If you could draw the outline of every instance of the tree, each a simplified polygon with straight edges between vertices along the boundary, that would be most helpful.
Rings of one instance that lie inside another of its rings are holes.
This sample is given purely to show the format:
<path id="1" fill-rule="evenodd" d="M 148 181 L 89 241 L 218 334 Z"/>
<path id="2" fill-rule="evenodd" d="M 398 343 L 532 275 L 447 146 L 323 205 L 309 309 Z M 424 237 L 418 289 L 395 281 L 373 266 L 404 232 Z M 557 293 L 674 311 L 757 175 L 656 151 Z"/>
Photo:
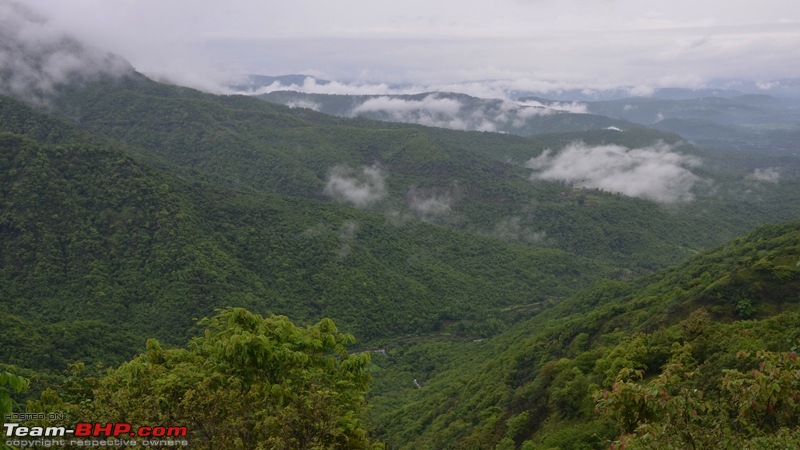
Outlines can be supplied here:
<path id="1" fill-rule="evenodd" d="M 163 349 L 155 339 L 148 342 L 147 351 L 110 373 L 100 384 L 95 396 L 97 419 L 104 421 L 124 421 L 142 425 L 171 425 L 188 427 L 192 447 L 203 449 L 354 449 L 381 448 L 380 444 L 372 443 L 359 417 L 365 404 L 364 396 L 368 388 L 369 376 L 364 372 L 369 359 L 368 353 L 349 355 L 344 347 L 354 341 L 353 337 L 339 332 L 331 319 L 324 319 L 315 325 L 304 328 L 297 327 L 284 316 L 263 317 L 239 308 L 229 308 L 200 323 L 206 327 L 204 336 L 194 339 L 187 349 Z"/>
<path id="2" fill-rule="evenodd" d="M 26 391 L 29 386 L 29 380 L 23 377 L 11 373 L 7 371 L 0 372 L 0 416 L 4 416 L 12 412 L 15 403 L 12 397 L 14 393 L 20 393 Z M 10 447 L 6 446 L 4 442 L 0 442 L 0 450 L 12 449 Z"/>
<path id="3" fill-rule="evenodd" d="M 718 385 L 707 390 L 697 383 L 699 369 L 691 354 L 691 344 L 677 345 L 672 358 L 659 376 L 644 382 L 642 370 L 623 369 L 611 388 L 594 394 L 598 411 L 616 420 L 622 433 L 612 447 L 620 449 L 715 449 L 719 448 L 754 449 L 800 448 L 800 428 L 797 424 L 800 416 L 797 406 L 800 396 L 800 363 L 796 354 L 760 351 L 756 355 L 758 369 L 744 373 L 734 370 L 726 370 Z M 750 357 L 748 352 L 740 352 L 739 357 Z M 705 395 L 716 390 L 716 395 Z"/>

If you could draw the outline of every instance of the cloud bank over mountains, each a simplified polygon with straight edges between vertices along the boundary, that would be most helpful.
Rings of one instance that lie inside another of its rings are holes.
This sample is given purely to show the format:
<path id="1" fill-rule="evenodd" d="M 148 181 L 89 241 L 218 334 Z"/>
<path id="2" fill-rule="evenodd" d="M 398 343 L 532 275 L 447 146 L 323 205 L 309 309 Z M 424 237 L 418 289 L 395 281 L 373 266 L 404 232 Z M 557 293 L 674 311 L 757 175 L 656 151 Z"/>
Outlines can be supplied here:
<path id="1" fill-rule="evenodd" d="M 518 101 L 509 99 L 481 98 L 460 93 L 444 92 L 429 92 L 413 95 L 331 95 L 303 92 L 300 86 L 293 84 L 289 90 L 277 90 L 258 96 L 265 100 L 295 108 L 308 108 L 322 113 L 347 117 L 363 117 L 375 120 L 418 124 L 428 126 L 460 130 L 507 133 L 527 135 L 543 132 L 570 131 L 581 131 L 591 129 L 607 129 L 610 125 L 620 129 L 627 128 L 628 123 L 608 117 L 589 114 L 587 104 L 580 102 L 560 102 L 544 100 L 525 99 Z M 570 117 L 565 113 L 580 114 L 584 117 Z M 277 83 L 271 83 L 271 90 Z M 313 83 L 316 87 L 322 83 Z"/>
<path id="2" fill-rule="evenodd" d="M 701 179 L 689 169 L 702 165 L 697 157 L 678 153 L 673 147 L 662 142 L 646 147 L 632 149 L 617 145 L 590 146 L 582 142 L 575 142 L 556 153 L 548 150 L 527 162 L 526 166 L 534 171 L 530 178 L 534 180 L 562 181 L 581 188 L 594 188 L 627 196 L 641 198 L 661 203 L 687 202 L 693 200 L 692 189 Z"/>
<path id="3" fill-rule="evenodd" d="M 431 90 L 464 92 L 484 98 L 505 98 L 497 93 L 526 91 L 545 94 L 573 89 L 600 90 L 624 87 L 633 93 L 649 92 L 660 87 L 702 87 L 712 79 L 757 81 L 767 92 L 782 80 L 800 79 L 800 20 L 800 3 L 784 0 L 709 0 L 702 2 L 685 0 L 535 1 L 503 0 L 489 3 L 473 0 L 365 2 L 356 0 L 267 3 L 254 0 L 230 0 L 222 7 L 213 0 L 142 0 L 134 2 L 25 0 L 25 4 L 49 19 L 48 24 L 94 46 L 124 56 L 138 70 L 156 79 L 222 92 L 234 77 L 247 73 L 276 74 L 306 73 L 346 82 L 338 86 L 344 94 L 367 84 L 373 88 L 383 83 L 426 86 Z M 0 0 L 6 7 L 12 0 Z"/>
<path id="4" fill-rule="evenodd" d="M 59 86 L 97 77 L 103 75 L 120 76 L 133 73 L 133 68 L 123 59 L 94 48 L 88 47 L 51 27 L 46 19 L 20 4 L 8 1 L 0 1 L 0 92 L 36 104 L 44 104 L 56 91 Z"/>

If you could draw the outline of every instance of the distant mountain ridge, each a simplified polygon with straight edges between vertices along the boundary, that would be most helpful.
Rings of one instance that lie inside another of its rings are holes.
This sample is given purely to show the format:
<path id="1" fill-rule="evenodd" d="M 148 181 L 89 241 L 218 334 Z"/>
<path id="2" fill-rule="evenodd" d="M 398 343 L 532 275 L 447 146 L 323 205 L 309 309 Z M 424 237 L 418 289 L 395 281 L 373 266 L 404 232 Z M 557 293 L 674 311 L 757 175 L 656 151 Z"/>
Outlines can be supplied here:
<path id="1" fill-rule="evenodd" d="M 289 106 L 312 109 L 323 113 L 344 117 L 362 117 L 378 120 L 405 123 L 414 123 L 429 126 L 461 130 L 499 132 L 525 136 L 541 133 L 584 131 L 596 129 L 626 129 L 632 126 L 629 122 L 586 113 L 582 104 L 541 101 L 530 99 L 518 102 L 496 99 L 482 99 L 464 94 L 435 92 L 404 95 L 343 95 L 311 94 L 292 91 L 277 91 L 257 96 L 264 100 Z"/>

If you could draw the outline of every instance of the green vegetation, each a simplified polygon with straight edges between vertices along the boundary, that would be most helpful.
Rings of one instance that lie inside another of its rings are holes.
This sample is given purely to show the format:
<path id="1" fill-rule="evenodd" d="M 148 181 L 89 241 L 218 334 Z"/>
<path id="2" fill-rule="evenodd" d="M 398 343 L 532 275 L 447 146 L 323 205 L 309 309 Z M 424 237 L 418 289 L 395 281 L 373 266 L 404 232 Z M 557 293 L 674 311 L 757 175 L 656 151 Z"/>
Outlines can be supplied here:
<path id="1" fill-rule="evenodd" d="M 747 416 L 733 419 L 738 430 L 729 442 L 780 442 L 797 437 L 796 408 L 791 407 L 797 396 L 796 374 L 793 352 L 800 346 L 800 267 L 800 221 L 773 226 L 765 226 L 712 251 L 703 253 L 676 267 L 630 283 L 606 283 L 583 292 L 485 342 L 464 342 L 444 352 L 431 343 L 416 351 L 417 358 L 408 358 L 406 348 L 388 349 L 385 359 L 373 359 L 388 379 L 393 374 L 416 373 L 425 383 L 422 389 L 410 392 L 402 409 L 394 406 L 396 400 L 378 390 L 372 402 L 387 444 L 401 448 L 493 448 L 507 444 L 529 449 L 568 448 L 605 448 L 617 439 L 634 439 L 625 433 L 637 432 L 637 440 L 656 427 L 666 436 L 680 425 L 662 408 L 681 406 L 675 403 L 646 405 L 639 397 L 666 385 L 667 400 L 698 389 L 697 404 L 714 403 L 720 408 L 703 412 L 694 426 L 721 420 L 727 410 L 743 403 L 743 396 L 733 396 L 727 386 L 755 386 L 741 395 L 753 395 L 753 404 L 780 415 L 771 428 L 751 422 L 743 429 Z M 763 373 L 771 363 L 773 379 L 750 379 L 746 374 L 756 367 Z M 598 394 L 604 403 L 610 398 L 616 403 L 600 405 L 609 411 L 607 417 L 595 411 Z M 767 383 L 764 394 L 753 383 Z M 683 444 L 667 441 L 681 449 Z M 740 307 L 744 298 L 749 307 Z"/>
<path id="2" fill-rule="evenodd" d="M 314 325 L 300 328 L 283 316 L 262 317 L 240 308 L 230 308 L 201 321 L 205 331 L 185 348 L 166 349 L 155 339 L 148 340 L 146 351 L 99 378 L 87 375 L 84 365 L 73 366 L 70 375 L 56 390 L 46 390 L 39 399 L 28 402 L 28 411 L 66 413 L 82 422 L 129 423 L 137 427 L 160 425 L 185 428 L 186 433 L 178 431 L 169 439 L 190 442 L 191 448 L 208 449 L 378 449 L 383 445 L 372 442 L 361 422 L 369 379 L 365 369 L 369 361 L 369 354 L 349 354 L 345 346 L 354 343 L 354 337 L 338 331 L 332 320 L 325 319 Z M 69 420 L 62 419 L 64 426 L 70 426 Z"/>
<path id="3" fill-rule="evenodd" d="M 800 371 L 797 354 L 760 351 L 756 354 L 759 365 L 751 371 L 743 373 L 736 369 L 726 370 L 720 386 L 715 386 L 719 395 L 706 395 L 703 384 L 696 381 L 701 376 L 690 345 L 676 346 L 670 361 L 659 376 L 646 383 L 639 382 L 645 371 L 624 369 L 610 391 L 604 391 L 596 396 L 598 409 L 616 419 L 624 434 L 611 448 L 709 448 L 787 448 L 800 446 L 800 429 L 797 425 L 800 381 L 797 376 Z M 742 351 L 738 356 L 746 358 L 751 354 Z"/>
<path id="4" fill-rule="evenodd" d="M 135 77 L 64 88 L 45 113 L 0 96 L 0 358 L 4 369 L 30 380 L 28 411 L 65 411 L 77 420 L 192 421 L 195 445 L 213 448 L 375 447 L 493 449 L 603 448 L 613 444 L 666 447 L 713 439 L 728 430 L 731 445 L 797 442 L 793 353 L 800 344 L 800 234 L 796 160 L 696 149 L 673 134 L 640 128 L 516 136 L 447 130 L 333 117 L 243 97 L 220 97 Z M 667 205 L 558 182 L 532 181 L 525 161 L 578 140 L 590 145 L 648 146 L 658 141 L 702 160 L 692 202 Z M 782 167 L 778 183 L 746 178 L 757 168 Z M 335 177 L 359 196 L 330 192 Z M 319 426 L 311 436 L 300 431 L 310 421 Z M 751 417 L 740 409 L 746 401 L 757 407 Z M 357 335 L 359 355 L 345 351 Z M 749 376 L 758 365 L 766 378 Z M 729 387 L 746 387 L 749 398 Z M 686 418 L 686 404 L 699 413 Z M 689 437 L 670 432 L 685 428 Z"/>
<path id="5" fill-rule="evenodd" d="M 107 374 L 94 394 L 95 414 L 104 420 L 180 424 L 191 430 L 188 436 L 193 448 L 214 449 L 374 448 L 359 420 L 368 383 L 364 369 L 370 360 L 368 354 L 349 355 L 344 346 L 354 341 L 353 337 L 339 332 L 331 320 L 327 319 L 307 328 L 298 328 L 283 316 L 263 318 L 241 309 L 230 309 L 201 322 L 206 328 L 205 335 L 194 339 L 188 349 L 163 350 L 157 340 L 148 341 L 147 352 Z"/>

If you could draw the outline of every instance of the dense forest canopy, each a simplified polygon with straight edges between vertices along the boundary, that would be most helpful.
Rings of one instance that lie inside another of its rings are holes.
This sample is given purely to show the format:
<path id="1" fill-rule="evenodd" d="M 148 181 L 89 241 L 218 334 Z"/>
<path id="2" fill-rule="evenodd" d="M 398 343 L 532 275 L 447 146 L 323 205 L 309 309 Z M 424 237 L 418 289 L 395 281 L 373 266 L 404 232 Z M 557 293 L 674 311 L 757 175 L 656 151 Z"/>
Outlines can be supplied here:
<path id="1" fill-rule="evenodd" d="M 462 448 L 466 449 L 633 448 L 709 447 L 715 442 L 755 448 L 796 444 L 798 313 L 800 286 L 799 160 L 785 153 L 696 147 L 671 131 L 661 131 L 606 118 L 560 115 L 543 134 L 519 135 L 462 131 L 328 115 L 241 96 L 220 96 L 155 82 L 135 73 L 78 80 L 31 104 L 0 95 L 0 404 L 5 411 L 68 412 L 74 421 L 186 422 L 196 448 L 380 448 Z"/>

